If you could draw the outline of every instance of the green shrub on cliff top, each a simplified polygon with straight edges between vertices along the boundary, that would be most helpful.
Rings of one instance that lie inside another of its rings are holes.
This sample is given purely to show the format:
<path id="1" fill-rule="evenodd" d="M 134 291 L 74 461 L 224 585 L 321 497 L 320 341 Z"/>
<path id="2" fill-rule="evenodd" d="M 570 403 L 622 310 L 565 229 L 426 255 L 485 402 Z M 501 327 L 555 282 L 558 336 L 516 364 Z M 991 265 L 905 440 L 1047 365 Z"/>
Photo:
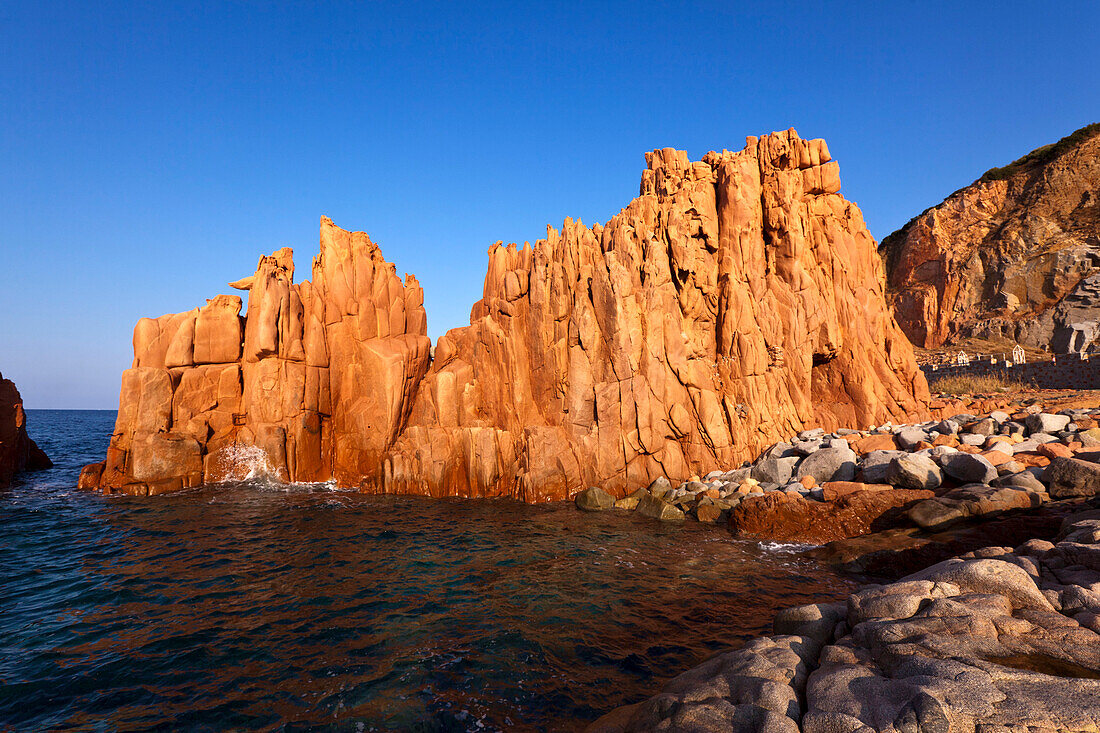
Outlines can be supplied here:
<path id="1" fill-rule="evenodd" d="M 1067 136 L 1054 143 L 1039 147 L 1022 157 L 1003 167 L 989 169 L 977 181 L 1004 180 L 1029 167 L 1043 165 L 1095 135 L 1100 134 L 1100 123 L 1094 123 L 1079 129 Z"/>
<path id="2" fill-rule="evenodd" d="M 1045 164 L 1095 135 L 1100 135 L 1100 123 L 1093 123 L 1077 130 L 1054 143 L 1039 147 L 1008 165 L 988 170 L 973 183 L 1008 179 L 1020 171 Z M 930 207 L 911 219 L 901 228 L 883 238 L 879 245 L 879 252 L 887 268 L 887 273 L 892 272 L 894 256 L 900 249 L 899 245 L 905 238 L 913 224 L 933 207 Z M 960 189 L 944 199 L 946 200 L 964 189 Z"/>

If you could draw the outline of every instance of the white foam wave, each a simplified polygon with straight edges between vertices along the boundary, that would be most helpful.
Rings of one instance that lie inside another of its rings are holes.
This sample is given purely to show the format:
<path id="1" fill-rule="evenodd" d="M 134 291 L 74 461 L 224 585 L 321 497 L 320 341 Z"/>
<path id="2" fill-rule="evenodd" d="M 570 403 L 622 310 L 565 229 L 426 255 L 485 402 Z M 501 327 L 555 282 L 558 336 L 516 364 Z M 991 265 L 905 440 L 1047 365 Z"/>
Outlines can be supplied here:
<path id="1" fill-rule="evenodd" d="M 222 471 L 227 481 L 258 481 L 266 483 L 280 482 L 278 474 L 272 466 L 267 453 L 264 449 L 258 446 L 240 443 L 233 443 L 222 448 L 218 454 L 219 461 L 223 462 Z"/>
<path id="2" fill-rule="evenodd" d="M 762 542 L 758 543 L 761 549 L 774 552 L 791 553 L 802 552 L 819 546 L 819 545 L 800 543 L 787 543 L 770 541 L 772 542 Z"/>

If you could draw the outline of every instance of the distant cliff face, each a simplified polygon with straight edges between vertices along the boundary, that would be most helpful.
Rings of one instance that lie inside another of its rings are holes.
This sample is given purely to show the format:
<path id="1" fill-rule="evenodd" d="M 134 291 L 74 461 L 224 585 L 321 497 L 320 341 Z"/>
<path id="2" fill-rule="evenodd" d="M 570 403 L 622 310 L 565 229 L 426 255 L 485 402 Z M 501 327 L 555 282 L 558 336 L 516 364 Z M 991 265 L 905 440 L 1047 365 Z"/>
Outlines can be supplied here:
<path id="1" fill-rule="evenodd" d="M 239 476 L 259 450 L 276 475 L 297 482 L 329 479 L 367 491 L 473 496 L 509 495 L 528 501 L 563 499 L 593 483 L 620 494 L 662 475 L 675 479 L 739 462 L 805 426 L 865 425 L 924 413 L 928 389 L 885 302 L 883 269 L 858 208 L 839 195 L 839 171 L 822 140 L 802 141 L 793 130 L 750 139 L 740 152 L 711 153 L 693 164 L 683 152 L 667 149 L 648 154 L 639 197 L 603 227 L 570 221 L 531 246 L 491 247 L 483 298 L 472 307 L 471 325 L 445 333 L 431 354 L 420 288 L 410 276 L 402 283 L 365 234 L 344 232 L 324 218 L 312 282 L 295 283 L 288 249 L 261 259 L 256 275 L 233 284 L 249 291 L 248 317 L 239 318 L 240 299 L 221 295 L 196 311 L 138 322 L 134 366 L 124 374 L 119 416 L 107 460 L 84 470 L 82 486 L 149 494 Z"/>
<path id="2" fill-rule="evenodd" d="M 15 383 L 0 376 L 0 488 L 9 487 L 16 472 L 39 470 L 51 467 L 53 463 L 26 433 L 26 417 L 21 398 Z"/>
<path id="3" fill-rule="evenodd" d="M 1037 150 L 1003 169 L 995 169 L 911 221 L 904 228 L 885 238 L 880 246 L 887 262 L 891 301 L 898 323 L 915 345 L 935 348 L 958 336 L 1012 339 L 1026 346 L 1064 352 L 1100 338 L 1100 125 L 1091 125 L 1050 146 Z"/>

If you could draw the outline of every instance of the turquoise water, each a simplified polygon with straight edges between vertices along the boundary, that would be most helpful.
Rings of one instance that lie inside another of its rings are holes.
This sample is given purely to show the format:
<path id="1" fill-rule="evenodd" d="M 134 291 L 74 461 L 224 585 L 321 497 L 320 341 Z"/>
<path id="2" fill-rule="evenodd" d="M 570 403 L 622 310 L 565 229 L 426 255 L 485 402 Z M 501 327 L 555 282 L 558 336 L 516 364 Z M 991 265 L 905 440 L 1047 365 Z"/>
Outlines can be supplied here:
<path id="1" fill-rule="evenodd" d="M 49 471 L 25 475 L 0 496 L 0 730 L 144 730 L 155 728 L 202 730 L 576 730 L 608 709 L 649 697 L 665 679 L 766 629 L 776 608 L 842 595 L 851 584 L 792 551 L 733 540 L 723 530 L 694 524 L 668 526 L 622 514 L 584 515 L 566 504 L 532 506 L 504 500 L 429 500 L 412 497 L 370 497 L 317 485 L 282 487 L 258 482 L 214 487 L 154 498 L 104 497 L 75 490 L 80 465 L 102 458 L 114 418 L 113 411 L 29 411 L 30 432 L 58 465 Z"/>

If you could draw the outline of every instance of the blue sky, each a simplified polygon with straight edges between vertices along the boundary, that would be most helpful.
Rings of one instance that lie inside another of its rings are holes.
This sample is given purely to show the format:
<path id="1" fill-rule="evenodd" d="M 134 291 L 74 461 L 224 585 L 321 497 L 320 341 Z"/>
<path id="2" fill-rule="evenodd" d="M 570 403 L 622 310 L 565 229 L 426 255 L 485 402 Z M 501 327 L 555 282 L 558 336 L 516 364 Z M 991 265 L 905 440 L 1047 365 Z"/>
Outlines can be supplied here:
<path id="1" fill-rule="evenodd" d="M 366 230 L 401 272 L 414 272 L 424 287 L 431 337 L 468 322 L 470 305 L 480 296 L 487 248 L 495 241 L 533 241 L 566 216 L 604 222 L 635 197 L 645 150 L 674 145 L 697 159 L 710 149 L 740 149 L 747 135 L 794 127 L 805 137 L 824 137 L 841 166 L 844 195 L 859 204 L 876 239 L 979 175 L 1100 118 L 1100 6 L 1096 3 L 588 3 L 543 5 L 478 3 L 61 3 L 0 0 L 0 372 L 17 381 L 29 408 L 115 408 L 121 371 L 130 365 L 132 325 L 139 317 L 191 309 L 253 270 L 260 254 L 291 245 L 301 278 L 307 278 L 322 213 L 344 228 Z"/>

